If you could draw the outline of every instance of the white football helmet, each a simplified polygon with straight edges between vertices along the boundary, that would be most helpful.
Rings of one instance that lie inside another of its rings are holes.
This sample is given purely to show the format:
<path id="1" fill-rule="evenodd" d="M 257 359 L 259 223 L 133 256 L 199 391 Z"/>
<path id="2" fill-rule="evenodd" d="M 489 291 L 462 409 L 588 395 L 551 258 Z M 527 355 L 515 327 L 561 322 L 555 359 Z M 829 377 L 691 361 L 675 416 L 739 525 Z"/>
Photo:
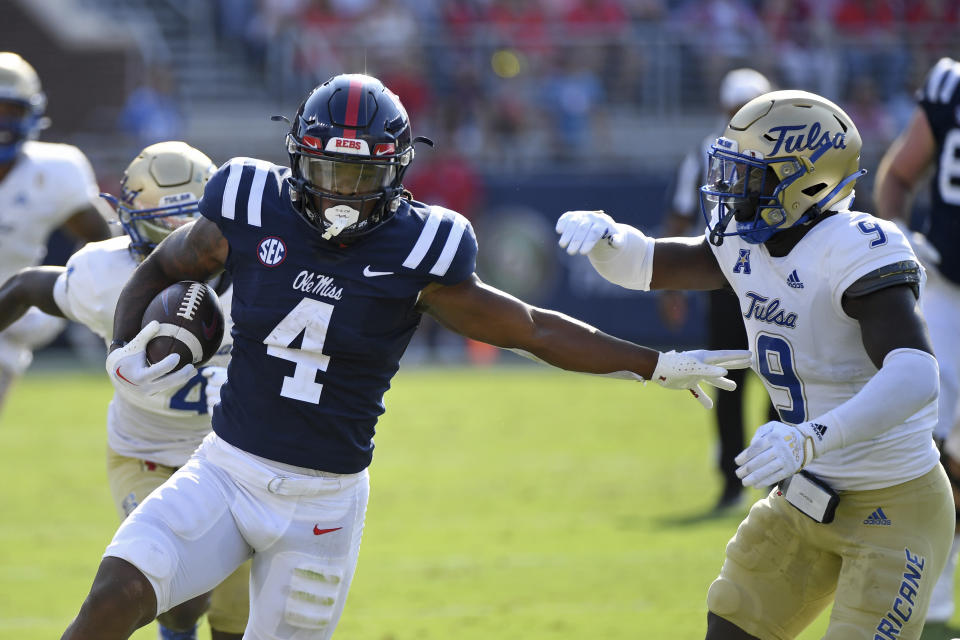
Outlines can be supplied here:
<path id="1" fill-rule="evenodd" d="M 711 147 L 706 183 L 700 189 L 701 209 L 710 231 L 709 240 L 718 246 L 726 235 L 739 235 L 751 243 L 763 243 L 780 231 L 811 222 L 827 210 L 841 204 L 852 195 L 855 181 L 867 171 L 858 168 L 862 141 L 856 126 L 841 108 L 823 97 L 803 91 L 788 90 L 768 93 L 751 100 L 734 115 L 721 138 Z M 735 220 L 735 230 L 726 229 Z"/>
<path id="2" fill-rule="evenodd" d="M 11 52 L 0 52 L 0 104 L 5 105 L 4 110 L 0 115 L 0 164 L 13 160 L 26 140 L 36 138 L 40 130 L 47 126 L 48 120 L 43 116 L 46 105 L 46 98 L 41 88 L 40 80 L 34 68 L 19 55 Z"/>
<path id="3" fill-rule="evenodd" d="M 198 215 L 198 202 L 210 177 L 215 173 L 216 168 L 210 158 L 200 151 L 181 141 L 167 141 L 148 146 L 129 164 L 123 174 L 120 200 L 108 194 L 101 194 L 115 206 L 120 224 L 131 238 L 130 249 L 138 259 L 143 259 L 155 246 L 175 229 L 193 220 Z"/>

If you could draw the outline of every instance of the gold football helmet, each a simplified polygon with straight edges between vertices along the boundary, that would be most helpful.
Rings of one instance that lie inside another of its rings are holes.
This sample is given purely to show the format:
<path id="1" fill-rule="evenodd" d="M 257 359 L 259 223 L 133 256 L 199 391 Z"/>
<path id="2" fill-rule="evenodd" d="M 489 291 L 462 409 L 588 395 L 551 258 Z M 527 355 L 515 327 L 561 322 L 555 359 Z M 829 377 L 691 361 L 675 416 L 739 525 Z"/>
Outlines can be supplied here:
<path id="1" fill-rule="evenodd" d="M 718 246 L 726 235 L 739 235 L 751 243 L 763 243 L 778 232 L 813 221 L 825 211 L 842 203 L 853 191 L 855 180 L 867 172 L 858 167 L 862 142 L 856 126 L 842 109 L 827 99 L 805 91 L 788 90 L 768 93 L 751 100 L 734 115 L 721 138 L 711 147 L 706 183 L 701 188 L 701 209 L 710 229 L 710 241 Z M 735 231 L 726 230 L 733 219 L 736 223 Z"/>
<path id="2" fill-rule="evenodd" d="M 175 229 L 193 220 L 198 213 L 198 202 L 210 177 L 215 173 L 216 167 L 207 155 L 181 141 L 167 141 L 148 146 L 130 163 L 123 174 L 120 200 L 107 194 L 103 195 L 114 204 L 120 223 L 131 239 L 130 250 L 140 259 L 146 256 L 155 246 Z"/>
<path id="3" fill-rule="evenodd" d="M 0 102 L 4 105 L 0 115 L 0 163 L 9 162 L 14 158 L 26 140 L 35 138 L 41 129 L 49 123 L 43 116 L 46 105 L 46 98 L 41 88 L 40 80 L 34 68 L 19 55 L 11 52 L 0 52 Z"/>

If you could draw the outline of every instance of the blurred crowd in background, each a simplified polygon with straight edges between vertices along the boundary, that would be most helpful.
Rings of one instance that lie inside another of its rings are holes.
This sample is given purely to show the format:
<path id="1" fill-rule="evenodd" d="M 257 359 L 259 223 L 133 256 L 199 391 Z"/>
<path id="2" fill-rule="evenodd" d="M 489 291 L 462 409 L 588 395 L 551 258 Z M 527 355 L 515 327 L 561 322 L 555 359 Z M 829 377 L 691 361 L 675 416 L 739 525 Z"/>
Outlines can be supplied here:
<path id="1" fill-rule="evenodd" d="M 381 78 L 401 99 L 411 115 L 414 133 L 435 139 L 435 149 L 422 149 L 406 180 L 417 198 L 457 209 L 482 227 L 506 204 L 523 201 L 542 221 L 524 247 L 546 265 L 532 274 L 521 259 L 500 285 L 507 289 L 523 276 L 531 288 L 544 281 L 556 282 L 554 294 L 528 295 L 533 302 L 546 304 L 571 297 L 562 294 L 582 273 L 557 278 L 549 224 L 567 206 L 612 206 L 599 198 L 609 194 L 616 214 L 644 229 L 656 226 L 664 215 L 664 199 L 678 163 L 721 119 L 717 96 L 721 77 L 732 68 L 748 66 L 765 73 L 777 88 L 807 89 L 833 99 L 851 115 L 864 138 L 863 165 L 870 173 L 858 184 L 856 208 L 869 211 L 872 180 L 880 155 L 906 123 L 913 105 L 913 93 L 932 63 L 944 55 L 960 56 L 960 0 L 457 0 L 214 0 L 68 0 L 73 7 L 112 22 L 111 33 L 127 33 L 138 50 L 114 109 L 102 95 L 73 95 L 74 100 L 100 101 L 94 117 L 53 118 L 55 127 L 43 137 L 76 143 L 91 157 L 104 190 L 116 190 L 121 167 L 144 145 L 164 139 L 183 139 L 207 152 L 218 164 L 237 154 L 286 162 L 283 125 L 267 121 L 270 113 L 291 116 L 310 88 L 339 72 L 366 72 Z M 45 77 L 44 47 L 21 51 Z M 48 84 L 52 111 L 64 99 Z M 574 192 L 578 179 L 602 187 Z M 659 336 L 631 336 L 656 342 Z"/>
<path id="2" fill-rule="evenodd" d="M 934 60 L 959 46 L 960 1 L 948 0 L 475 0 L 452 2 L 423 0 L 219 0 L 215 17 L 219 38 L 236 45 L 284 96 L 293 99 L 305 88 L 344 69 L 371 68 L 402 96 L 415 121 L 428 117 L 456 133 L 459 147 L 483 153 L 485 139 L 537 135 L 540 143 L 531 145 L 556 157 L 571 157 L 591 143 L 613 110 L 652 114 L 675 109 L 698 111 L 712 106 L 721 75 L 733 67 L 753 66 L 783 86 L 802 88 L 833 97 L 859 114 L 863 128 L 888 136 L 902 121 L 912 87 Z"/>
<path id="3" fill-rule="evenodd" d="M 674 140 L 694 141 L 703 131 L 684 136 L 682 118 L 713 114 L 719 81 L 728 69 L 749 65 L 769 76 L 778 87 L 807 89 L 834 99 L 854 118 L 866 141 L 864 163 L 869 169 L 906 121 L 912 105 L 912 92 L 935 59 L 960 50 L 960 0 L 481 0 L 219 0 L 206 6 L 186 8 L 192 21 L 208 21 L 220 46 L 245 62 L 277 106 L 289 114 L 310 87 L 339 72 L 365 70 L 383 79 L 403 100 L 418 131 L 439 141 L 434 165 L 449 169 L 463 188 L 452 188 L 448 178 L 434 180 L 451 206 L 468 213 L 475 200 L 472 171 L 540 170 L 544 161 L 600 170 L 615 163 L 668 166 L 685 148 Z M 152 62 L 153 102 L 145 99 L 143 86 L 131 93 L 123 126 L 148 140 L 173 137 L 186 128 L 190 105 L 177 105 L 176 68 L 157 55 Z M 128 117 L 150 109 L 154 117 Z"/>

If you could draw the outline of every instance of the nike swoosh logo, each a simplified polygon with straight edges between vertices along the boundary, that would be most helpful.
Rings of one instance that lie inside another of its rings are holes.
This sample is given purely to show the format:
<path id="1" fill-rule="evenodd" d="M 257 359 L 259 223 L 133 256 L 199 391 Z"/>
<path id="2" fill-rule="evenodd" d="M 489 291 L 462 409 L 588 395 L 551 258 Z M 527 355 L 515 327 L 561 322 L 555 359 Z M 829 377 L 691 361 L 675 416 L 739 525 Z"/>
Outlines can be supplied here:
<path id="1" fill-rule="evenodd" d="M 321 535 L 332 532 L 342 529 L 342 527 L 330 528 L 324 529 L 320 529 L 318 525 L 315 525 L 313 529 L 314 535 Z"/>
<path id="2" fill-rule="evenodd" d="M 138 386 L 138 385 L 125 377 L 120 373 L 120 367 L 118 366 L 115 371 L 116 375 L 123 380 L 128 383 L 134 386 Z"/>
<path id="3" fill-rule="evenodd" d="M 374 277 L 387 275 L 391 275 L 395 272 L 389 271 L 375 271 L 371 269 L 370 265 L 367 265 L 363 271 L 363 275 L 367 277 Z"/>

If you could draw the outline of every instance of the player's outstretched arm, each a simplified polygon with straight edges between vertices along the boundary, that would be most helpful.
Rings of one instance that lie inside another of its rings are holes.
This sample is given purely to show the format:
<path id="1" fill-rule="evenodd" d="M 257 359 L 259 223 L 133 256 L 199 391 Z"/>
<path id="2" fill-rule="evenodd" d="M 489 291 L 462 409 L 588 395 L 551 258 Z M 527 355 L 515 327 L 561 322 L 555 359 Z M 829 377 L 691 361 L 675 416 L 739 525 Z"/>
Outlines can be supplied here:
<path id="1" fill-rule="evenodd" d="M 484 283 L 474 274 L 469 280 L 454 286 L 430 285 L 422 291 L 418 305 L 421 310 L 433 316 L 446 327 L 467 337 L 503 348 L 526 352 L 545 363 L 568 370 L 597 374 L 629 372 L 644 380 L 654 380 L 666 388 L 689 389 L 706 407 L 713 406 L 709 398 L 697 386 L 701 381 L 726 389 L 735 388 L 735 384 L 723 377 L 729 368 L 743 368 L 750 365 L 750 353 L 745 351 L 680 353 L 661 353 L 606 334 L 591 326 L 561 313 L 531 306 L 508 294 Z"/>
<path id="2" fill-rule="evenodd" d="M 55 301 L 53 291 L 56 280 L 66 269 L 62 267 L 43 266 L 26 268 L 15 274 L 0 287 L 0 330 L 5 329 L 21 317 L 33 306 L 48 314 L 59 317 L 66 317 Z"/>
<path id="3" fill-rule="evenodd" d="M 180 227 L 161 242 L 136 270 L 124 287 L 119 298 L 114 317 L 114 343 L 129 342 L 139 333 L 143 314 L 150 301 L 167 286 L 182 280 L 205 281 L 222 271 L 229 249 L 227 242 L 216 225 L 205 218 L 199 218 L 194 222 Z"/>
<path id="4" fill-rule="evenodd" d="M 568 211 L 557 220 L 556 231 L 560 236 L 558 244 L 571 255 L 587 255 L 597 272 L 606 279 L 625 288 L 640 290 L 661 289 L 684 290 L 708 290 L 722 288 L 727 283 L 704 237 L 653 239 L 634 227 L 616 222 L 602 211 Z"/>

